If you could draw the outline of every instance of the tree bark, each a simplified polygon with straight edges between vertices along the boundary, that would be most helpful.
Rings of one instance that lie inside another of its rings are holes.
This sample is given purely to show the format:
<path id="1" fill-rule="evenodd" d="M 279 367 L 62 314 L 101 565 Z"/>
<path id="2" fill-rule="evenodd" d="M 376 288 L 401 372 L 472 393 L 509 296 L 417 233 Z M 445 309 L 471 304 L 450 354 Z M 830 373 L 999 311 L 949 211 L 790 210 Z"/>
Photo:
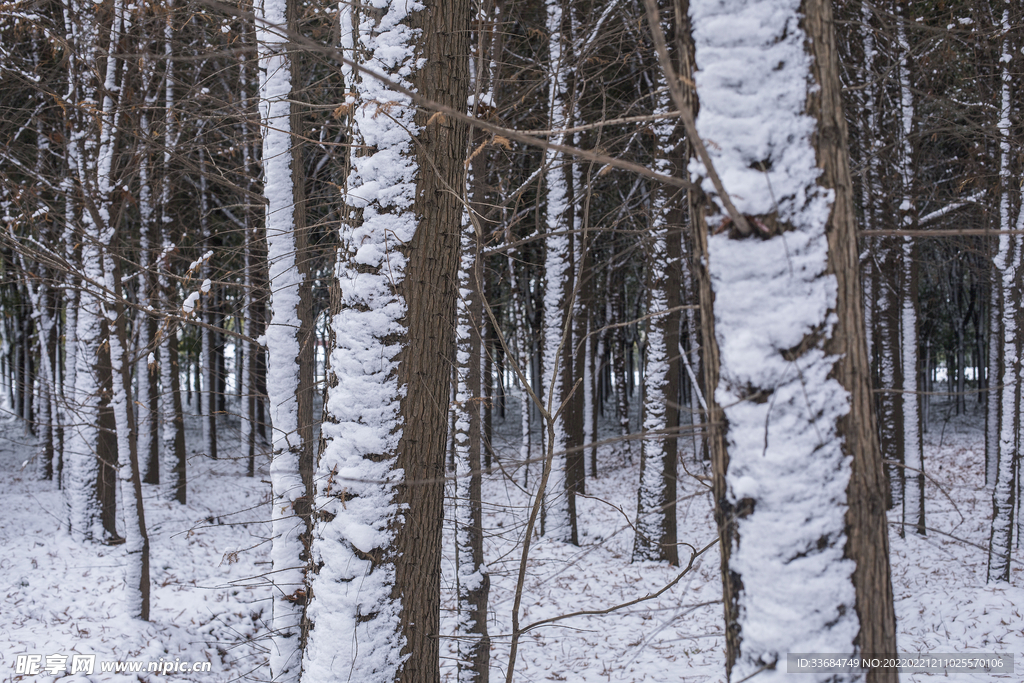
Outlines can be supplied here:
<path id="1" fill-rule="evenodd" d="M 337 346 L 332 352 L 327 417 L 321 429 L 325 439 L 318 470 L 309 631 L 303 675 L 307 683 L 348 678 L 365 683 L 439 683 L 440 576 L 445 450 L 454 338 L 456 286 L 462 207 L 456 188 L 464 187 L 467 130 L 464 123 L 411 108 L 408 98 L 346 66 L 347 108 L 353 123 L 353 142 L 361 145 L 352 157 L 346 197 L 351 212 L 342 226 L 342 247 L 337 270 L 342 294 L 340 310 L 332 322 Z M 429 99 L 459 109 L 467 104 L 471 7 L 466 0 L 433 0 L 421 8 L 396 1 L 375 10 L 364 6 L 341 12 L 343 49 L 360 64 L 371 64 Z M 386 67 L 377 51 L 387 48 Z"/>
<path id="2" fill-rule="evenodd" d="M 881 461 L 872 422 L 870 376 L 864 333 L 852 197 L 831 6 L 824 0 L 778 3 L 762 0 L 734 3 L 726 14 L 715 1 L 691 0 L 700 104 L 697 130 L 720 147 L 710 154 L 740 214 L 759 229 L 748 236 L 724 212 L 712 181 L 690 194 L 697 207 L 706 376 L 709 392 L 716 515 L 720 529 L 726 620 L 727 667 L 731 680 L 742 680 L 766 669 L 781 672 L 786 654 L 824 646 L 836 652 L 895 652 L 895 630 Z M 743 100 L 752 99 L 762 123 L 745 119 L 744 127 L 764 125 L 786 129 L 777 136 L 768 133 L 768 149 L 750 147 L 725 133 Z M 728 59 L 743 54 L 762 64 L 778 65 L 771 73 L 749 72 Z M 749 11 L 761 17 L 757 36 L 740 30 Z M 795 83 L 807 84 L 806 98 L 775 97 Z M 896 673 L 872 670 L 867 681 L 896 681 Z M 796 204 L 783 200 L 796 192 L 805 198 Z M 682 92 L 675 92 L 676 106 L 683 108 Z M 779 591 L 781 575 L 791 590 Z M 806 570 L 807 580 L 794 578 Z"/>

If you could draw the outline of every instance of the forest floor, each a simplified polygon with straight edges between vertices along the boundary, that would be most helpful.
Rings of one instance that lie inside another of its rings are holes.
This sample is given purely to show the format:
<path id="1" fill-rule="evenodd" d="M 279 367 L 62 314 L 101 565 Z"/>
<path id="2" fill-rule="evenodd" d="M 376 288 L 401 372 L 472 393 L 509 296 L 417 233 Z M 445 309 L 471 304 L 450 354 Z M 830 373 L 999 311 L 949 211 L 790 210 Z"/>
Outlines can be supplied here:
<path id="1" fill-rule="evenodd" d="M 198 453 L 200 421 L 190 418 L 188 505 L 160 501 L 157 489 L 145 486 L 146 516 L 152 547 L 153 608 L 148 625 L 126 618 L 122 604 L 124 546 L 81 546 L 59 531 L 62 501 L 54 483 L 37 481 L 33 472 L 36 444 L 15 421 L 0 422 L 0 490 L 4 491 L 5 513 L 0 520 L 0 681 L 53 681 L 57 675 L 17 675 L 16 656 L 85 655 L 97 655 L 94 673 L 69 677 L 67 683 L 114 680 L 155 683 L 156 675 L 101 672 L 103 661 L 211 662 L 211 673 L 167 673 L 171 679 L 217 682 L 267 679 L 267 631 L 271 592 L 264 575 L 269 566 L 268 485 L 244 475 L 244 462 L 226 457 L 213 461 Z M 1015 654 L 1018 674 L 903 674 L 901 681 L 1024 681 L 1024 552 L 1015 551 L 1012 585 L 985 585 L 992 494 L 984 486 L 983 415 L 950 416 L 946 405 L 936 405 L 925 442 L 928 536 L 899 535 L 897 512 L 891 513 L 890 543 L 900 652 L 967 653 L 1002 652 Z M 714 683 L 725 680 L 718 548 L 710 547 L 678 583 L 658 597 L 604 614 L 572 617 L 531 630 L 522 639 L 514 679 L 518 682 L 688 681 Z M 603 446 L 598 453 L 598 478 L 586 480 L 587 495 L 578 498 L 579 547 L 535 539 L 527 565 L 521 621 L 523 625 L 575 611 L 605 609 L 656 592 L 678 577 L 681 569 L 661 563 L 631 563 L 640 442 Z M 493 447 L 501 467 L 484 479 L 485 550 L 491 577 L 489 632 L 493 639 L 491 680 L 504 680 L 508 656 L 508 632 L 528 503 L 519 462 L 518 404 L 510 399 L 507 422 L 496 422 Z M 685 566 L 691 548 L 705 548 L 716 536 L 707 484 L 680 471 L 678 520 L 681 558 Z M 452 633 L 454 565 L 448 528 L 444 566 L 442 633 Z M 442 642 L 442 664 L 446 680 L 453 680 L 458 643 L 447 637 Z M 220 430 L 222 454 L 227 455 L 238 439 L 237 422 L 225 417 Z M 681 460 L 691 474 L 705 474 L 686 446 Z M 533 463 L 529 476 L 532 489 L 541 470 Z M 603 424 L 601 437 L 613 436 L 612 424 Z"/>

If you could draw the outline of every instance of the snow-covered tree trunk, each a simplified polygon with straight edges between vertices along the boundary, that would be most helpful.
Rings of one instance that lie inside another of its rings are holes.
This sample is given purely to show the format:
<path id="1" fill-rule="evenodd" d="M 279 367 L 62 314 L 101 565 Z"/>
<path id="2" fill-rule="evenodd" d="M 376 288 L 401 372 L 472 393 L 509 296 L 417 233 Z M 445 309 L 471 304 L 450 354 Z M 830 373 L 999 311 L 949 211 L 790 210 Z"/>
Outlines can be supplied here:
<path id="1" fill-rule="evenodd" d="M 311 624 L 303 665 L 304 683 L 320 683 L 341 678 L 366 683 L 439 683 L 440 573 L 444 466 L 449 404 L 437 397 L 449 397 L 454 338 L 459 235 L 464 208 L 451 188 L 463 188 L 467 127 L 449 117 L 416 111 L 406 95 L 389 89 L 364 70 L 348 66 L 345 75 L 354 146 L 345 196 L 351 211 L 342 225 L 337 273 L 341 292 L 340 309 L 331 322 L 335 338 L 323 432 L 324 443 L 318 468 L 308 617 Z M 361 66 L 378 71 L 429 100 L 462 109 L 468 99 L 470 6 L 466 0 L 433 0 L 425 5 L 395 2 L 341 8 L 343 52 Z"/>
<path id="2" fill-rule="evenodd" d="M 259 107 L 262 129 L 266 236 L 272 314 L 265 333 L 268 357 L 267 386 L 273 432 L 271 461 L 274 607 L 272 627 L 274 634 L 270 660 L 272 679 L 283 681 L 298 681 L 302 662 L 302 621 L 306 600 L 305 577 L 306 552 L 304 542 L 310 527 L 311 465 L 311 443 L 307 443 L 309 425 L 312 421 L 309 370 L 302 365 L 312 359 L 309 346 L 310 312 L 307 268 L 303 264 L 305 254 L 301 147 L 292 132 L 295 64 L 287 49 L 294 8 L 285 0 L 264 0 L 258 4 L 256 34 L 260 66 L 260 88 Z"/>
<path id="3" fill-rule="evenodd" d="M 508 260 L 509 272 L 509 281 L 514 284 L 516 296 L 512 298 L 513 318 L 516 323 L 514 338 L 518 364 L 528 378 L 531 372 L 531 341 L 523 303 L 528 294 L 528 288 L 525 275 L 516 271 L 517 254 L 511 249 Z M 532 454 L 530 425 L 533 406 L 527 391 L 528 387 L 520 379 L 520 459 L 523 469 L 523 487 L 527 488 L 529 484 L 530 461 Z"/>
<path id="4" fill-rule="evenodd" d="M 994 477 L 988 484 L 993 487 L 993 512 L 989 551 L 987 581 L 1009 581 L 1014 519 L 1019 489 L 1020 434 L 1021 420 L 1018 412 L 1021 398 L 1021 344 L 1017 337 L 1022 294 L 1018 276 L 1024 250 L 1024 241 L 1019 234 L 1007 234 L 1011 226 L 1012 194 L 1019 192 L 1016 180 L 1011 174 L 1011 96 L 1013 55 L 1010 48 L 1010 16 L 1011 2 L 1006 1 L 1001 18 L 1003 40 L 1000 63 L 1001 77 L 1001 104 L 997 128 L 1000 134 L 1000 226 L 999 245 L 993 267 L 1001 278 L 1001 373 L 999 386 L 999 432 L 997 460 Z M 1016 225 L 1018 231 L 1024 228 L 1024 206 L 1018 210 Z"/>
<path id="5" fill-rule="evenodd" d="M 181 401 L 178 355 L 177 324 L 170 318 L 164 320 L 160 333 L 160 411 L 162 422 L 160 450 L 160 479 L 167 497 L 182 504 L 187 501 L 187 480 L 183 409 Z M 167 17 L 164 27 L 164 51 L 165 63 L 164 86 L 165 99 L 164 150 L 162 165 L 160 202 L 161 222 L 161 255 L 157 261 L 158 283 L 165 310 L 175 313 L 178 309 L 178 297 L 176 287 L 170 277 L 171 258 L 176 249 L 171 232 L 173 220 L 171 216 L 171 163 L 181 132 L 176 125 L 175 100 L 173 0 L 166 0 Z"/>
<path id="6" fill-rule="evenodd" d="M 863 121 L 865 133 L 862 137 L 861 152 L 867 161 L 861 179 L 861 229 L 868 230 L 878 228 L 877 206 L 882 193 L 879 184 L 879 136 L 875 133 L 880 130 L 875 70 L 876 50 L 873 21 L 874 11 L 871 2 L 864 2 L 861 9 L 862 21 L 862 45 L 863 53 L 862 78 L 860 99 L 863 110 Z M 878 287 L 875 282 L 877 275 L 873 247 L 867 246 L 861 256 L 861 262 L 864 291 L 864 308 L 866 343 L 870 359 L 874 349 L 875 299 Z"/>
<path id="7" fill-rule="evenodd" d="M 917 279 L 913 237 L 904 237 L 902 247 L 903 260 L 900 293 L 900 335 L 901 339 L 903 454 L 907 470 L 903 478 L 905 489 L 903 497 L 903 523 L 913 525 L 920 535 L 926 534 L 925 519 L 923 447 L 920 426 L 918 367 Z M 900 3 L 897 21 L 897 40 L 899 48 L 900 113 L 901 117 L 900 144 L 898 152 L 898 168 L 903 194 L 899 212 L 902 228 L 912 229 L 917 226 L 914 190 L 913 148 L 912 144 L 914 104 L 911 88 L 909 48 L 906 33 L 905 5 Z M 962 363 L 958 374 L 963 377 Z"/>
<path id="8" fill-rule="evenodd" d="M 153 61 L 144 57 L 142 64 L 142 88 L 145 98 L 145 105 L 140 114 L 139 131 L 143 147 L 139 159 L 139 265 L 137 297 L 140 308 L 135 317 L 139 353 L 135 363 L 135 373 L 138 397 L 135 402 L 137 430 L 137 456 L 143 482 L 151 484 L 160 484 L 159 452 L 157 434 L 158 425 L 156 357 L 150 349 L 155 329 L 154 320 L 151 313 L 156 302 L 153 290 L 151 243 L 157 233 L 155 222 L 156 213 L 151 181 L 150 150 L 145 147 L 151 136 L 151 112 L 156 104 L 156 97 L 149 92 L 153 75 Z"/>
<path id="9" fill-rule="evenodd" d="M 885 465 L 889 484 L 889 507 L 902 506 L 906 472 L 903 467 L 905 442 L 902 424 L 903 417 L 901 389 L 903 385 L 902 359 L 900 331 L 900 276 L 902 272 L 899 247 L 892 238 L 882 238 L 879 242 L 880 262 L 875 283 L 876 315 L 875 319 L 878 349 L 878 372 L 880 395 L 878 399 L 878 429 L 882 458 L 889 462 Z"/>
<path id="10" fill-rule="evenodd" d="M 97 213 L 105 220 L 99 227 L 99 250 L 102 261 L 103 285 L 111 300 L 98 303 L 106 319 L 112 389 L 110 403 L 116 429 L 118 473 L 120 485 L 121 518 L 124 524 L 126 560 L 125 600 L 127 616 L 148 621 L 150 611 L 149 542 L 145 526 L 141 480 L 135 440 L 133 436 L 134 422 L 129 355 L 127 349 L 127 316 L 123 302 L 121 271 L 114 254 L 122 248 L 117 241 L 119 233 L 110 210 L 115 183 L 112 161 L 120 113 L 120 102 L 115 101 L 122 62 L 113 56 L 126 50 L 122 40 L 131 26 L 121 0 L 114 0 L 101 120 L 100 159 L 96 187 L 101 205 Z"/>
<path id="11" fill-rule="evenodd" d="M 199 395 L 199 414 L 201 418 L 203 445 L 201 452 L 213 459 L 217 459 L 216 406 L 217 385 L 214 350 L 215 336 L 211 329 L 214 324 L 213 303 L 214 295 L 207 290 L 202 298 L 202 312 L 195 315 L 208 324 L 200 328 L 201 349 L 199 372 L 202 386 Z M 206 254 L 212 252 L 212 238 L 209 225 L 209 209 L 206 152 L 206 141 L 203 133 L 205 121 L 200 121 L 200 131 L 198 139 L 199 171 L 199 209 L 200 237 Z M 199 269 L 200 277 L 205 287 L 211 276 L 211 258 L 203 257 Z"/>
<path id="12" fill-rule="evenodd" d="M 669 362 L 669 348 L 675 355 L 679 334 L 673 335 L 672 326 L 678 327 L 679 318 L 667 315 L 668 305 L 667 288 L 669 283 L 667 244 L 668 239 L 669 187 L 653 187 L 650 211 L 651 249 L 646 259 L 647 277 L 647 313 L 654 317 L 648 320 L 646 352 L 644 356 L 643 429 L 646 435 L 641 442 L 640 475 L 635 538 L 632 561 L 666 560 L 673 564 L 679 563 L 676 534 L 676 440 L 669 428 L 669 405 L 678 402 L 678 367 Z M 663 118 L 655 127 L 655 170 L 666 175 L 673 174 L 667 155 L 675 123 Z M 668 90 L 662 81 L 656 84 L 661 91 L 655 113 L 662 114 L 669 112 Z M 675 343 L 670 346 L 668 340 L 672 336 Z"/>
<path id="13" fill-rule="evenodd" d="M 68 528 L 75 541 L 105 540 L 100 490 L 100 415 L 101 409 L 100 352 L 104 337 L 99 312 L 104 296 L 99 288 L 104 280 L 99 248 L 101 226 L 96 221 L 109 219 L 109 192 L 99 186 L 102 178 L 108 179 L 113 158 L 112 133 L 107 126 L 104 133 L 94 127 L 93 113 L 110 114 L 97 99 L 98 87 L 89 71 L 100 48 L 101 27 L 92 4 L 72 2 L 66 8 L 66 21 L 72 43 L 80 48 L 76 59 L 69 60 L 70 101 L 80 102 L 80 108 L 72 114 L 73 143 L 69 147 L 69 159 L 76 189 L 84 201 L 79 217 L 82 232 L 80 304 L 77 308 L 74 398 L 76 414 L 66 450 L 66 479 L 64 489 L 69 513 Z M 116 89 L 116 83 L 111 81 L 104 84 L 108 93 Z"/>
<path id="14" fill-rule="evenodd" d="M 481 497 L 480 380 L 480 356 L 479 315 L 482 311 L 481 295 L 477 288 L 477 281 L 482 275 L 477 236 L 473 225 L 468 222 L 462 231 L 461 246 L 462 253 L 459 274 L 459 297 L 457 301 L 456 357 L 457 381 L 454 409 L 455 489 L 456 578 L 457 608 L 455 636 L 458 648 L 457 677 L 459 683 L 486 683 L 488 676 L 490 641 L 487 634 L 487 602 L 489 587 L 489 573 L 484 563 Z"/>
<path id="15" fill-rule="evenodd" d="M 568 486 L 568 460 L 565 452 L 568 442 L 566 411 L 563 406 L 572 388 L 573 347 L 571 317 L 573 282 L 573 266 L 572 241 L 568 233 L 574 226 L 572 174 L 561 154 L 548 150 L 545 155 L 545 170 L 547 233 L 545 239 L 543 353 L 543 374 L 546 385 L 543 400 L 551 418 L 545 421 L 545 468 L 550 468 L 550 476 L 546 485 L 541 532 L 551 539 L 574 544 L 578 542 L 575 514 L 575 491 Z M 549 128 L 556 129 L 570 126 L 572 104 L 566 81 L 567 71 L 565 49 L 569 42 L 563 34 L 566 23 L 563 17 L 562 0 L 546 0 L 546 24 L 549 54 Z M 556 138 L 560 144 L 566 140 L 563 133 Z"/>
<path id="16" fill-rule="evenodd" d="M 706 194 L 713 198 L 698 215 L 702 305 L 705 311 L 705 364 L 709 386 L 715 386 L 711 433 L 726 615 L 727 666 L 731 680 L 783 680 L 787 652 L 895 652 L 895 626 L 889 570 L 882 469 L 871 417 L 869 371 L 862 318 L 857 245 L 831 4 L 825 0 L 735 0 L 724 6 L 716 0 L 692 0 L 690 6 L 696 52 L 697 131 L 716 144 L 707 152 L 736 208 L 726 211 L 704 164 L 692 163 Z M 875 672 L 867 680 L 896 681 L 896 673 Z M 833 681 L 835 674 L 806 674 L 809 681 Z"/>

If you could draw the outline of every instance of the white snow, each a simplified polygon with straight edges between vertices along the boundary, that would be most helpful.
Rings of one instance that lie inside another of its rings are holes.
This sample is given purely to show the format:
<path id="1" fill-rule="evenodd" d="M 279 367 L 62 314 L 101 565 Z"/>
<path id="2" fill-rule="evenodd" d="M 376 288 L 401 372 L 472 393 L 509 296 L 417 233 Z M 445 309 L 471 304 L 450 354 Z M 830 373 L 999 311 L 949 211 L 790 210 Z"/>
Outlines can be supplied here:
<path id="1" fill-rule="evenodd" d="M 266 680 L 271 591 L 267 576 L 269 517 L 266 453 L 259 453 L 257 477 L 244 477 L 244 460 L 192 458 L 187 506 L 162 501 L 159 487 L 143 486 L 152 545 L 153 613 L 148 625 L 126 618 L 122 596 L 124 547 L 76 544 L 59 531 L 60 493 L 53 483 L 33 480 L 33 468 L 19 469 L 24 453 L 36 444 L 25 441 L 18 421 L 0 421 L 0 486 L 5 492 L 5 514 L 0 521 L 0 669 L 11 675 L 18 654 L 96 653 L 99 660 L 211 661 L 213 670 L 202 681 Z M 991 495 L 984 485 L 984 441 L 977 413 L 951 418 L 948 404 L 937 403 L 931 429 L 924 434 L 931 474 L 949 497 L 929 480 L 926 487 L 931 526 L 949 534 L 890 536 L 899 650 L 972 654 L 998 652 L 1024 654 L 1024 552 L 1015 549 L 1011 584 L 985 584 L 987 554 L 984 549 L 990 529 Z M 517 668 L 516 681 L 562 680 L 571 683 L 721 683 L 725 681 L 718 550 L 711 548 L 693 573 L 659 598 L 603 616 L 575 617 L 525 635 Z M 637 469 L 619 460 L 613 445 L 599 450 L 600 479 L 587 481 L 589 496 L 579 498 L 581 547 L 539 539 L 529 560 L 523 623 L 578 610 L 609 607 L 661 588 L 679 573 L 662 562 L 630 563 Z M 491 571 L 489 628 L 493 639 L 491 680 L 503 680 L 511 599 L 518 567 L 518 546 L 528 497 L 498 472 L 484 477 L 485 552 Z M 717 536 L 707 488 L 680 471 L 679 541 L 701 547 Z M 448 518 L 443 568 L 442 679 L 455 682 L 455 619 L 454 542 Z M 510 395 L 507 420 L 495 424 L 495 447 L 504 464 L 512 466 L 519 452 L 519 397 Z M 968 674 L 904 674 L 901 683 L 1012 683 L 1020 675 Z M 141 673 L 142 683 L 165 680 L 195 683 L 195 675 Z M 187 417 L 189 454 L 201 445 L 199 418 Z M 707 474 L 686 444 L 680 459 L 692 473 Z M 92 683 L 128 681 L 126 675 L 96 672 Z M 238 423 L 224 420 L 220 437 L 228 444 Z M 23 683 L 54 683 L 55 676 L 13 677 Z M 616 435 L 617 425 L 602 420 L 599 437 Z"/>
<path id="2" fill-rule="evenodd" d="M 725 412 L 729 467 L 726 477 L 728 502 L 733 505 L 738 539 L 730 550 L 730 571 L 738 574 L 743 586 L 739 596 L 740 653 L 731 675 L 737 680 L 756 674 L 759 681 L 781 680 L 785 667 L 773 668 L 789 652 L 852 652 L 859 627 L 852 581 L 853 563 L 844 559 L 846 490 L 850 470 L 836 422 L 849 412 L 849 393 L 831 376 L 836 359 L 823 351 L 836 323 L 837 282 L 826 270 L 828 246 L 825 230 L 833 195 L 816 184 L 820 174 L 811 140 L 816 124 L 805 112 L 811 62 L 799 16 L 800 0 L 698 0 L 689 4 L 696 47 L 696 82 L 700 108 L 697 125 L 723 183 L 740 213 L 750 216 L 773 214 L 790 228 L 770 238 L 735 239 L 726 231 L 708 238 L 708 265 L 714 296 L 715 331 L 722 369 L 714 397 Z M 826 674 L 804 674 L 809 683 L 831 678 Z M 703 178 L 705 192 L 715 194 L 709 179 Z M 694 162 L 692 170 L 703 177 L 706 169 Z M 726 219 L 708 218 L 712 228 Z"/>
<path id="3" fill-rule="evenodd" d="M 403 472 L 395 467 L 396 451 L 403 430 L 398 406 L 405 392 L 395 375 L 404 327 L 406 304 L 398 289 L 405 275 L 406 259 L 400 247 L 412 240 L 418 223 L 414 211 L 416 167 L 411 138 L 418 130 L 408 98 L 367 77 L 359 78 L 347 66 L 346 79 L 352 86 L 349 101 L 355 134 L 365 153 L 351 156 L 352 167 L 344 198 L 349 206 L 362 211 L 357 226 L 343 225 L 337 270 L 343 306 L 331 322 L 337 344 L 332 352 L 327 408 L 330 419 L 321 429 L 326 442 L 318 467 L 315 506 L 318 516 L 312 553 L 320 571 L 312 578 L 313 600 L 306 610 L 313 624 L 303 661 L 304 680 L 317 683 L 344 678 L 365 683 L 388 683 L 403 662 L 398 601 L 392 598 L 394 567 L 386 551 L 403 519 L 394 498 L 394 488 L 403 480 Z M 359 56 L 369 67 L 409 85 L 408 78 L 417 62 L 413 49 L 418 33 L 408 25 L 411 14 L 424 8 L 418 3 L 375 0 L 369 4 L 382 12 L 355 15 L 352 6 L 340 7 L 343 47 L 360 44 Z M 382 559 L 374 564 L 363 551 L 381 549 Z"/>

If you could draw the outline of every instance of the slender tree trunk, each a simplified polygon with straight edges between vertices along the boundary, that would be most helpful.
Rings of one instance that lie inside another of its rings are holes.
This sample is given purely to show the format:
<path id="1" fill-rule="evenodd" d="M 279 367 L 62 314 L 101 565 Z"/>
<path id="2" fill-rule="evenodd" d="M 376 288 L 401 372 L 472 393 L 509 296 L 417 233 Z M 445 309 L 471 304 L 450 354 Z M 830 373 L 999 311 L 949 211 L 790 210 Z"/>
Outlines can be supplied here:
<path id="1" fill-rule="evenodd" d="M 286 53 L 287 30 L 295 28 L 295 3 L 284 0 L 264 0 L 258 8 L 257 39 L 261 68 L 260 109 L 263 132 L 264 198 L 272 315 L 266 331 L 268 359 L 267 385 L 273 431 L 271 474 L 273 494 L 272 524 L 275 598 L 273 612 L 274 637 L 271 652 L 271 675 L 275 680 L 298 681 L 300 674 L 305 633 L 303 615 L 306 600 L 305 568 L 308 558 L 305 546 L 311 526 L 312 450 L 309 427 L 312 423 L 312 328 L 304 205 L 303 169 L 297 115 L 292 101 L 296 96 L 297 58 Z M 215 383 L 211 366 L 210 387 Z"/>
<path id="2" fill-rule="evenodd" d="M 558 541 L 578 544 L 575 514 L 575 491 L 570 485 L 566 450 L 569 445 L 567 402 L 572 391 L 573 345 L 572 333 L 573 247 L 569 233 L 574 225 L 573 194 L 574 190 L 571 166 L 562 165 L 568 160 L 559 154 L 549 150 L 545 156 L 545 173 L 547 224 L 548 233 L 545 240 L 544 291 L 543 375 L 547 386 L 543 400 L 551 421 L 545 428 L 549 438 L 545 445 L 546 466 L 551 469 L 542 516 L 542 534 Z M 546 20 L 549 56 L 549 125 L 553 129 L 571 126 L 573 118 L 571 95 L 566 82 L 568 56 L 564 50 L 570 42 L 567 35 L 568 17 L 563 15 L 562 0 L 548 0 Z"/>
<path id="3" fill-rule="evenodd" d="M 210 232 L 206 161 L 206 138 L 202 131 L 205 121 L 200 121 L 200 134 L 198 138 L 199 170 L 199 211 L 200 233 L 203 249 L 208 251 L 201 256 L 200 275 L 203 295 L 197 307 L 201 306 L 201 312 L 196 312 L 196 317 L 207 324 L 199 329 L 200 339 L 200 354 L 197 378 L 201 378 L 201 388 L 198 394 L 198 412 L 201 418 L 203 443 L 202 452 L 212 459 L 218 458 L 217 447 L 216 418 L 216 391 L 217 382 L 215 368 L 216 364 L 214 346 L 215 342 L 212 328 L 215 324 L 213 287 L 211 281 L 211 260 L 213 249 L 213 237 Z"/>
<path id="4" fill-rule="evenodd" d="M 177 323 L 168 317 L 161 326 L 160 351 L 161 415 L 163 420 L 160 456 L 160 479 L 169 498 L 185 505 L 187 497 L 186 458 L 183 409 L 181 399 Z M 173 43 L 173 0 L 166 0 L 167 15 L 164 30 L 165 77 L 164 81 L 165 103 L 164 149 L 161 188 L 162 255 L 158 262 L 158 282 L 165 309 L 173 312 L 179 309 L 176 287 L 167 275 L 173 263 L 172 258 L 176 249 L 172 234 L 171 180 L 170 173 L 171 163 L 180 135 L 174 111 L 175 105 Z"/>
<path id="5" fill-rule="evenodd" d="M 158 398 L 156 368 L 156 356 L 150 349 L 156 328 L 154 319 L 145 309 L 152 310 L 157 303 L 153 290 L 151 242 L 157 234 L 155 222 L 156 216 L 151 181 L 150 149 L 143 147 L 139 160 L 139 210 L 140 214 L 139 247 L 138 301 L 142 309 L 137 312 L 135 318 L 139 352 L 135 367 L 138 397 L 134 404 L 137 424 L 137 454 L 143 483 L 160 484 L 159 455 L 157 432 Z M 157 99 L 149 94 L 152 77 L 153 62 L 147 58 L 143 62 L 143 88 L 146 104 L 140 115 L 140 136 L 144 146 L 151 136 L 151 111 L 155 106 Z"/>
<path id="6" fill-rule="evenodd" d="M 985 445 L 985 482 L 987 487 L 993 488 L 996 480 L 999 457 L 1000 410 L 999 410 L 1001 391 L 998 384 L 1002 381 L 1000 355 L 1002 347 L 1000 343 L 1001 327 L 999 315 L 1001 310 L 1001 286 L 1000 275 L 994 265 L 999 243 L 997 238 L 989 273 L 989 298 L 987 326 L 988 374 L 989 381 L 987 389 Z"/>
<path id="7" fill-rule="evenodd" d="M 903 477 L 905 488 L 903 497 L 903 524 L 912 524 L 920 535 L 926 534 L 925 515 L 923 448 L 920 426 L 918 383 L 919 365 L 918 353 L 917 268 L 913 238 L 904 237 L 901 291 L 901 340 L 903 453 L 907 471 Z M 903 196 L 900 207 L 901 227 L 913 230 L 917 225 L 914 191 L 913 145 L 911 137 L 913 133 L 914 102 L 911 87 L 909 44 L 906 37 L 905 4 L 898 4 L 897 33 L 900 55 L 899 64 L 901 129 L 898 167 Z M 956 399 L 958 408 L 962 400 L 963 374 L 962 355 L 959 355 L 959 394 Z"/>
<path id="8" fill-rule="evenodd" d="M 127 349 L 127 315 L 123 302 L 121 271 L 113 253 L 119 250 L 118 231 L 111 221 L 101 227 L 99 249 L 103 264 L 104 286 L 114 300 L 101 304 L 107 323 L 107 354 L 111 383 L 110 411 L 116 436 L 115 452 L 120 486 L 121 513 L 125 534 L 126 568 L 125 586 L 126 610 L 129 617 L 148 621 L 150 612 L 149 541 L 145 524 L 141 481 L 136 440 L 133 433 L 135 421 L 131 393 L 131 372 Z M 114 15 L 107 64 L 107 92 L 103 109 L 107 118 L 102 122 L 104 131 L 116 131 L 118 116 L 106 102 L 112 97 L 108 84 L 116 82 L 117 59 L 112 56 L 124 50 L 126 46 L 115 49 L 130 27 L 120 0 L 114 0 Z M 110 165 L 102 168 L 98 185 L 103 197 L 109 198 L 114 188 Z"/>
<path id="9" fill-rule="evenodd" d="M 676 533 L 676 437 L 674 431 L 678 425 L 678 409 L 675 409 L 675 424 L 670 427 L 669 411 L 672 404 L 678 405 L 678 369 L 669 360 L 678 353 L 678 318 L 664 313 L 669 309 L 667 293 L 668 283 L 669 200 L 667 187 L 653 187 L 650 211 L 652 250 L 646 260 L 647 273 L 648 315 L 656 316 L 647 322 L 647 349 L 644 355 L 643 430 L 647 435 L 641 442 L 640 476 L 635 537 L 632 560 L 666 560 L 676 566 L 679 562 Z M 655 128 L 655 169 L 662 174 L 673 174 L 667 154 L 674 126 L 670 120 L 664 118 Z M 662 92 L 655 113 L 669 112 L 669 97 L 662 78 L 657 84 Z"/>
<path id="10" fill-rule="evenodd" d="M 989 462 L 991 478 L 988 482 L 993 488 L 993 512 L 989 551 L 987 581 L 1009 582 L 1013 529 L 1018 490 L 1020 449 L 1021 352 L 1022 346 L 1017 336 L 1022 294 L 1018 276 L 1024 244 L 1020 234 L 1008 235 L 1006 231 L 1011 225 L 1011 193 L 1020 193 L 1010 172 L 1011 94 L 1013 57 L 1011 53 L 1010 30 L 1010 11 L 1012 4 L 1007 0 L 1002 13 L 1003 57 L 1000 63 L 1002 87 L 1001 107 L 998 128 L 1000 135 L 1000 225 L 999 246 L 994 263 L 994 273 L 1000 274 L 1001 328 L 1001 367 L 999 395 L 999 440 L 995 463 Z M 1016 226 L 1018 230 L 1024 229 L 1024 207 L 1018 211 Z"/>
<path id="11" fill-rule="evenodd" d="M 477 289 L 477 283 L 482 281 L 482 265 L 479 260 L 479 244 L 474 226 L 468 222 L 463 229 L 461 242 L 462 254 L 459 276 L 460 294 L 457 304 L 458 326 L 456 333 L 457 355 L 457 379 L 454 438 L 455 456 L 455 504 L 457 621 L 455 636 L 458 648 L 457 677 L 460 683 L 486 682 L 488 678 L 490 640 L 487 633 L 487 603 L 489 588 L 489 573 L 484 563 L 481 496 L 480 381 L 480 316 L 483 312 L 482 295 Z"/>

